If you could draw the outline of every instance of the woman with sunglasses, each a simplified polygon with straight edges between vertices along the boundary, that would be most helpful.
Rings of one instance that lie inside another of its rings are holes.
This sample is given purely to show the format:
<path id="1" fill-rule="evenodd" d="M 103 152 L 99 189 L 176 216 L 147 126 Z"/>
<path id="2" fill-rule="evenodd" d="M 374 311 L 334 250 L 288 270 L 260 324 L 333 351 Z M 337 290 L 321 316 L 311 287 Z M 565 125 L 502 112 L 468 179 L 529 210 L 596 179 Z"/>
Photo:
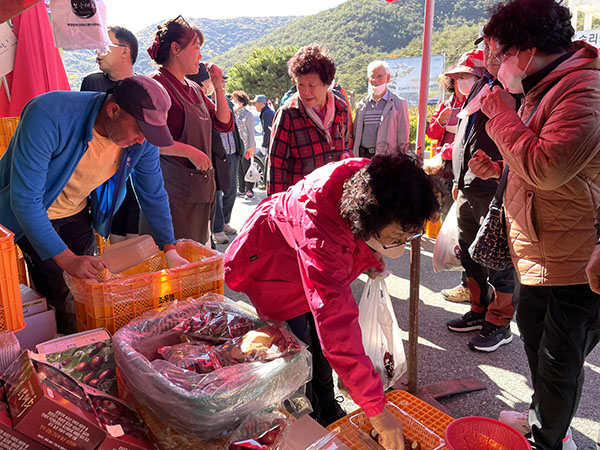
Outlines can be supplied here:
<path id="1" fill-rule="evenodd" d="M 215 64 L 208 68 L 212 83 L 216 88 L 212 103 L 197 84 L 185 77 L 197 73 L 201 57 L 200 48 L 204 42 L 204 35 L 197 27 L 189 25 L 181 16 L 160 25 L 154 41 L 148 49 L 149 56 L 159 65 L 158 70 L 149 76 L 162 84 L 171 97 L 172 104 L 168 116 L 167 123 L 175 142 L 171 147 L 161 147 L 161 167 L 166 189 L 168 193 L 176 239 L 187 238 L 203 243 L 208 242 L 210 212 L 215 193 L 215 179 L 211 161 L 211 146 L 212 128 L 221 133 L 232 131 L 234 126 L 233 117 L 227 103 L 224 90 L 222 86 L 222 72 Z M 148 231 L 147 224 L 141 223 L 141 232 Z"/>
<path id="2" fill-rule="evenodd" d="M 224 259 L 226 284 L 232 289 L 247 294 L 261 316 L 272 320 L 287 321 L 292 331 L 309 346 L 313 359 L 313 379 L 307 386 L 307 394 L 313 406 L 313 417 L 325 426 L 346 415 L 334 399 L 332 367 L 340 377 L 355 402 L 362 407 L 381 437 L 381 442 L 385 449 L 403 449 L 401 426 L 384 408 L 386 402 L 381 381 L 363 347 L 358 322 L 358 308 L 349 285 L 363 272 L 376 273 L 384 269 L 383 255 L 397 258 L 402 254 L 405 244 L 422 233 L 424 221 L 437 215 L 438 206 L 429 177 L 407 156 L 396 153 L 376 154 L 373 159 L 353 158 L 331 163 L 317 169 L 286 191 L 272 195 L 260 204 L 243 226 L 239 235 L 226 251 Z"/>

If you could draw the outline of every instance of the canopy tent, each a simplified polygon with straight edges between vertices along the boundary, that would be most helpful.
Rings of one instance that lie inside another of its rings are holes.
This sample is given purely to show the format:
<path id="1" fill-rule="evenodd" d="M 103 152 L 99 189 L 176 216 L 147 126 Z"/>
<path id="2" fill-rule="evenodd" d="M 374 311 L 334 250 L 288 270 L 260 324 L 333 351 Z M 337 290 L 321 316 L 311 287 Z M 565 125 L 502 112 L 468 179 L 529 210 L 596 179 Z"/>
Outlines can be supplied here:
<path id="1" fill-rule="evenodd" d="M 63 62 L 59 52 L 54 46 L 54 39 L 51 24 L 45 4 L 43 0 L 12 19 L 13 31 L 18 39 L 15 58 L 14 70 L 6 76 L 7 83 L 0 86 L 0 117 L 13 116 L 19 116 L 24 106 L 35 96 L 54 90 L 70 90 L 69 84 Z M 4 2 L 0 1 L 0 7 L 4 6 Z M 9 97 L 6 87 L 10 93 Z M 13 4 L 14 0 L 10 0 Z"/>

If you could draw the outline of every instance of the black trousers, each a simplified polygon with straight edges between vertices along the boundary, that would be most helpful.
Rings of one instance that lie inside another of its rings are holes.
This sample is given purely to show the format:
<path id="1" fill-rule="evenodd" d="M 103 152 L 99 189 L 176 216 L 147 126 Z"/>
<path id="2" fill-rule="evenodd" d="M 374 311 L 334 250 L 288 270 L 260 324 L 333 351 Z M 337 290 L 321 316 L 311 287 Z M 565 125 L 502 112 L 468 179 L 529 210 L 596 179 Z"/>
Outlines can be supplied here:
<path id="1" fill-rule="evenodd" d="M 22 237 L 17 243 L 23 253 L 36 290 L 47 298 L 48 302 L 55 308 L 58 332 L 64 334 L 77 332 L 76 320 L 73 299 L 63 277 L 63 271 L 52 259 L 42 260 L 26 237 Z M 83 211 L 70 217 L 52 220 L 52 224 L 57 233 L 73 253 L 79 256 L 84 255 L 94 255 L 95 241 L 89 209 L 85 207 Z"/>
<path id="2" fill-rule="evenodd" d="M 244 178 L 246 173 L 250 167 L 251 163 L 251 159 L 247 159 L 243 156 L 240 156 L 239 160 L 238 171 L 238 184 L 237 188 L 240 193 L 252 192 L 254 187 L 254 183 L 246 182 Z"/>
<path id="3" fill-rule="evenodd" d="M 532 437 L 535 449 L 552 450 L 561 450 L 563 438 L 577 409 L 584 380 L 583 366 L 586 357 L 600 341 L 600 296 L 592 291 L 588 285 L 550 286 L 530 286 L 517 284 L 516 293 L 519 297 L 519 304 L 517 312 L 517 323 L 523 339 L 531 373 L 531 377 L 534 390 L 531 407 L 535 412 L 541 426 L 532 424 Z"/>
<path id="4" fill-rule="evenodd" d="M 319 422 L 328 424 L 331 421 L 329 417 L 334 409 L 335 399 L 332 369 L 329 363 L 323 354 L 317 333 L 312 313 L 310 312 L 286 321 L 294 334 L 306 344 L 312 355 L 312 379 L 306 386 L 306 395 L 312 404 L 313 410 L 312 417 Z"/>

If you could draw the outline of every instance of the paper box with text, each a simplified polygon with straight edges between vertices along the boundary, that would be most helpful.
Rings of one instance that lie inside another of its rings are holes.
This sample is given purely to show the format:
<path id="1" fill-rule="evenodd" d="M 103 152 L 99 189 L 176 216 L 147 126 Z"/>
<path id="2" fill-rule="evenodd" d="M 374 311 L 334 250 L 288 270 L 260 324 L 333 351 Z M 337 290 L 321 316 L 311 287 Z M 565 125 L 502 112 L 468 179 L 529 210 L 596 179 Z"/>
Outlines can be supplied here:
<path id="1" fill-rule="evenodd" d="M 27 437 L 13 428 L 9 410 L 4 397 L 4 389 L 0 387 L 0 450 L 46 450 L 46 448 Z"/>
<path id="2" fill-rule="evenodd" d="M 94 450 L 104 439 L 106 432 L 100 425 L 87 395 L 79 384 L 69 376 L 51 365 L 38 360 L 39 356 L 29 352 L 24 352 L 6 371 L 3 375 L 9 408 L 15 429 L 50 449 L 63 450 Z"/>

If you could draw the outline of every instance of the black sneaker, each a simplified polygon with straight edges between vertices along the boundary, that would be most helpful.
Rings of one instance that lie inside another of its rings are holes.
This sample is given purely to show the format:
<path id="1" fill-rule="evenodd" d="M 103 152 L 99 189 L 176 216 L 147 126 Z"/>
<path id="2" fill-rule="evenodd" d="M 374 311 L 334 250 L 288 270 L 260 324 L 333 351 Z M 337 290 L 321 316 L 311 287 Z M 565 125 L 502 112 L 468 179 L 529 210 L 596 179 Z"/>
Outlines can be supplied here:
<path id="1" fill-rule="evenodd" d="M 485 321 L 485 313 L 476 313 L 472 311 L 469 311 L 460 318 L 452 320 L 446 323 L 449 330 L 457 332 L 467 332 L 474 331 L 482 329 L 482 327 Z"/>
<path id="2" fill-rule="evenodd" d="M 510 325 L 504 326 L 497 326 L 485 321 L 480 332 L 469 340 L 469 347 L 474 350 L 485 352 L 492 352 L 496 350 L 501 346 L 510 343 L 513 337 L 510 329 Z"/>

